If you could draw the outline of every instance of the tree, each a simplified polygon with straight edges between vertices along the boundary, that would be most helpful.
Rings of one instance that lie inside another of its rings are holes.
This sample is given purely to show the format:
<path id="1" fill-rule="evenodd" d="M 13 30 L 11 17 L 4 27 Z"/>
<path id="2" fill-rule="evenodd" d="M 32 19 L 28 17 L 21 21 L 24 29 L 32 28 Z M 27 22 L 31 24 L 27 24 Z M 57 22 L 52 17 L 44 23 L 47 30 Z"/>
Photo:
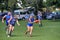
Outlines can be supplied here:
<path id="1" fill-rule="evenodd" d="M 47 0 L 46 4 L 46 8 L 47 7 L 51 6 L 60 7 L 60 0 Z"/>
<path id="2" fill-rule="evenodd" d="M 4 0 L 0 0 L 0 8 L 2 13 L 4 12 L 2 11 L 6 8 L 5 1 Z"/>

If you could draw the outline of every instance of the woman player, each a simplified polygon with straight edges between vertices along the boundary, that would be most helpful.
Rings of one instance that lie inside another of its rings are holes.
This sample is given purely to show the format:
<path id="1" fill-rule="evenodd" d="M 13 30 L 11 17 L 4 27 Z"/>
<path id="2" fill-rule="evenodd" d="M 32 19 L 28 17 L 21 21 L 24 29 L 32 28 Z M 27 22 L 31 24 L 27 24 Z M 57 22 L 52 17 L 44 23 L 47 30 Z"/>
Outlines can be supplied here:
<path id="1" fill-rule="evenodd" d="M 10 22 L 10 31 L 11 29 L 10 35 L 10 37 L 12 32 L 13 32 L 15 24 L 16 23 L 17 23 L 19 27 L 20 25 L 16 16 L 15 14 L 12 18 L 12 20 Z"/>
<path id="2" fill-rule="evenodd" d="M 11 14 L 11 12 L 7 12 L 9 13 L 2 18 L 2 23 L 4 23 L 4 18 L 6 18 L 6 22 L 7 28 L 6 27 L 7 31 L 8 37 L 10 37 L 13 30 L 14 30 L 15 23 L 16 21 L 19 26 L 20 24 L 18 22 L 18 21 L 15 15 L 14 18 Z"/>
<path id="3" fill-rule="evenodd" d="M 33 29 L 34 17 L 32 16 L 30 16 L 27 24 L 27 30 L 25 34 L 27 34 L 29 32 L 31 38 Z"/>
<path id="4" fill-rule="evenodd" d="M 4 23 L 4 18 L 6 18 L 6 26 L 7 24 L 6 31 L 7 29 L 6 33 L 9 34 L 11 30 L 10 29 L 10 24 L 9 26 L 11 19 L 12 21 L 12 16 L 10 10 L 7 15 L 5 15 L 2 19 L 2 23 Z"/>

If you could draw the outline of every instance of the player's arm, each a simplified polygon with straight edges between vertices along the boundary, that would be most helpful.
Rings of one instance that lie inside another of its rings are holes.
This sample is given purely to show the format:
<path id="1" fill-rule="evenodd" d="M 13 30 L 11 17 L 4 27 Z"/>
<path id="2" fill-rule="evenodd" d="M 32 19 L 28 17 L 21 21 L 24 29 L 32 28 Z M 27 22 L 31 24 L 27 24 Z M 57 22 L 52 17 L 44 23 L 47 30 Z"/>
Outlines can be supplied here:
<path id="1" fill-rule="evenodd" d="M 2 23 L 4 23 L 4 18 L 8 15 L 6 15 L 2 17 Z"/>
<path id="2" fill-rule="evenodd" d="M 16 22 L 19 27 L 20 25 L 18 21 L 18 19 L 16 19 Z"/>
<path id="3" fill-rule="evenodd" d="M 29 23 L 35 23 L 30 21 L 32 20 L 29 19 Z"/>
<path id="4" fill-rule="evenodd" d="M 9 18 L 8 22 L 9 24 L 12 19 L 12 16 L 10 16 L 10 20 Z"/>
<path id="5" fill-rule="evenodd" d="M 37 18 L 34 18 L 34 24 L 36 19 Z"/>

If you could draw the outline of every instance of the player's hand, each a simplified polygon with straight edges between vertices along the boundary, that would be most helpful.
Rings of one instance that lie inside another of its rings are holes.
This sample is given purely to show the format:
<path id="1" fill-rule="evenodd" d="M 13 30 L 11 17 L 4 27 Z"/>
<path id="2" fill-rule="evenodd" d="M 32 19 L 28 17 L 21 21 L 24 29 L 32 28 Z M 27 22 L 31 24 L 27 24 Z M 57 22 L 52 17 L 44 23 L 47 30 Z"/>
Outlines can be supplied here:
<path id="1" fill-rule="evenodd" d="M 17 25 L 20 26 L 20 24 Z"/>
<path id="2" fill-rule="evenodd" d="M 10 21 L 7 22 L 10 23 Z"/>
<path id="3" fill-rule="evenodd" d="M 1 22 L 4 23 L 4 21 Z"/>
<path id="4" fill-rule="evenodd" d="M 34 23 L 36 22 L 35 20 Z"/>

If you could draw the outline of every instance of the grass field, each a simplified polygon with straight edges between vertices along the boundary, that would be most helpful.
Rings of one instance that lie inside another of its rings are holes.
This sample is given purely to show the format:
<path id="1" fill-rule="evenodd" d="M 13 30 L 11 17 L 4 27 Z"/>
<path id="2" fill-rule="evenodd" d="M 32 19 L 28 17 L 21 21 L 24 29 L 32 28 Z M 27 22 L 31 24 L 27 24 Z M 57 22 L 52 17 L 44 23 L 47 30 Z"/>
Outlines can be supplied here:
<path id="1" fill-rule="evenodd" d="M 34 36 L 30 37 L 27 35 L 28 36 L 24 35 L 24 34 L 26 30 L 26 22 L 22 21 L 19 21 L 21 25 L 22 26 L 17 26 L 16 24 L 15 29 L 12 35 L 13 36 L 8 38 L 6 35 L 5 28 L 6 25 L 1 23 L 1 20 L 0 23 L 0 40 L 60 40 L 60 21 L 56 21 L 48 20 L 43 20 L 43 26 L 42 27 L 38 27 L 38 24 L 34 24 L 34 28 L 33 33 L 32 35 Z"/>

